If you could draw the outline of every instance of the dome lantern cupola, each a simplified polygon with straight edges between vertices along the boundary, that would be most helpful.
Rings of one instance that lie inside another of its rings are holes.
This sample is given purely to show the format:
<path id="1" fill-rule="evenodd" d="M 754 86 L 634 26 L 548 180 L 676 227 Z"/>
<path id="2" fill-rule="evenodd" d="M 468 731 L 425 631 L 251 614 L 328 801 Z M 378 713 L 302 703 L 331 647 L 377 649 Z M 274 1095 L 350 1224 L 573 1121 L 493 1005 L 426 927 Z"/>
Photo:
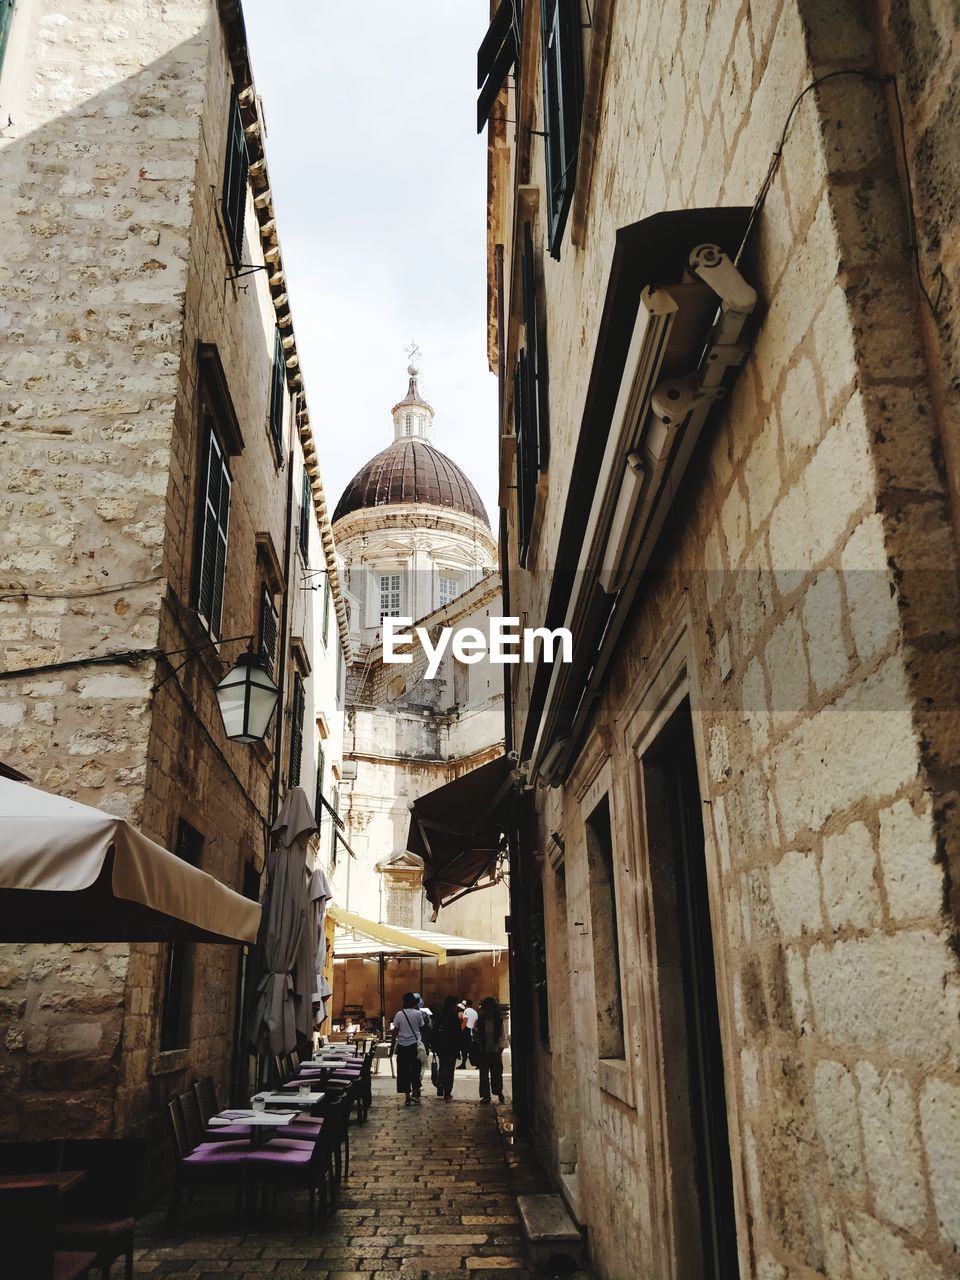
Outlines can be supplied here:
<path id="1" fill-rule="evenodd" d="M 405 397 L 393 407 L 394 440 L 417 439 L 432 442 L 434 409 L 421 397 L 418 387 L 419 366 L 412 361 L 407 368 L 409 379 L 408 390 Z"/>

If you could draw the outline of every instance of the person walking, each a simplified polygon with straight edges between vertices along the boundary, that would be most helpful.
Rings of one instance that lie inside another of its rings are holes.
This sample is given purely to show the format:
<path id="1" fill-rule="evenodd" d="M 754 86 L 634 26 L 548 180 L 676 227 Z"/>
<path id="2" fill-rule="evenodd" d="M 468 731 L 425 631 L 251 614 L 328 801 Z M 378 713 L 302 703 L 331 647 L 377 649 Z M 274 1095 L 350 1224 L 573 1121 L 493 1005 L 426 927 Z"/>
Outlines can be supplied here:
<path id="1" fill-rule="evenodd" d="M 437 1094 L 446 1101 L 451 1101 L 455 1076 L 455 1065 L 460 1047 L 461 1033 L 461 1024 L 455 996 L 448 996 L 444 1000 L 439 1014 L 434 1017 L 431 1035 L 431 1047 L 438 1057 L 438 1071 Z"/>
<path id="2" fill-rule="evenodd" d="M 457 1069 L 465 1069 L 474 1035 L 474 1031 L 478 1020 L 478 1012 L 474 1006 L 472 1000 L 468 998 L 464 1002 L 462 1014 L 463 1033 L 461 1043 L 461 1059 Z"/>
<path id="3" fill-rule="evenodd" d="M 504 1103 L 502 1054 L 507 1045 L 504 1021 L 498 1002 L 492 997 L 487 997 L 481 1003 L 474 1034 L 474 1043 L 478 1060 L 480 1102 L 489 1105 L 492 1092 L 496 1094 L 499 1102 Z"/>
<path id="4" fill-rule="evenodd" d="M 419 1054 L 425 1020 L 424 1015 L 417 1006 L 414 992 L 406 992 L 402 998 L 402 1008 L 395 1014 L 391 1024 L 391 1055 L 396 1051 L 396 1084 L 397 1092 L 405 1095 L 405 1106 L 420 1105 L 422 1065 Z"/>

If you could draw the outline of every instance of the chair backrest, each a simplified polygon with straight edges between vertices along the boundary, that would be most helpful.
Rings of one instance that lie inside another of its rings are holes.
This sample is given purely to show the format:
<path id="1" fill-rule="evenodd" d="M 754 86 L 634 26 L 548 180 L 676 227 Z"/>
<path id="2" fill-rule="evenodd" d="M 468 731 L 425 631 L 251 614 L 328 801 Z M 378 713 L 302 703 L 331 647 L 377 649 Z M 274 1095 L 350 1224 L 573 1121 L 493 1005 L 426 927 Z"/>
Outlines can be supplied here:
<path id="1" fill-rule="evenodd" d="M 180 1106 L 186 1138 L 191 1150 L 202 1144 L 204 1128 L 197 1098 L 195 1091 L 191 1090 L 180 1096 Z"/>
<path id="2" fill-rule="evenodd" d="M 187 1137 L 182 1114 L 180 1098 L 174 1097 L 168 1101 L 166 1108 L 176 1154 L 179 1159 L 185 1158 L 190 1152 L 190 1147 Z"/>
<path id="3" fill-rule="evenodd" d="M 61 1166 L 64 1170 L 79 1169 L 87 1173 L 84 1181 L 71 1191 L 69 1204 L 71 1217 L 124 1218 L 134 1216 L 137 1210 L 142 1171 L 146 1152 L 146 1141 L 142 1139 L 70 1139 L 64 1141 Z"/>
<path id="4" fill-rule="evenodd" d="M 211 1076 L 205 1076 L 195 1080 L 194 1089 L 199 1107 L 202 1124 L 206 1126 L 212 1116 L 218 1113 L 219 1109 L 215 1085 Z"/>
<path id="5" fill-rule="evenodd" d="M 52 1280 L 54 1273 L 55 1233 L 59 1194 L 58 1188 L 52 1184 L 28 1187 L 7 1187 L 0 1189 L 0 1239 L 2 1243 L 3 1275 L 32 1280 Z"/>
<path id="6" fill-rule="evenodd" d="M 301 1065 L 301 1059 L 297 1050 L 293 1050 L 288 1055 L 288 1060 L 292 1069 L 290 1074 L 295 1074 Z"/>

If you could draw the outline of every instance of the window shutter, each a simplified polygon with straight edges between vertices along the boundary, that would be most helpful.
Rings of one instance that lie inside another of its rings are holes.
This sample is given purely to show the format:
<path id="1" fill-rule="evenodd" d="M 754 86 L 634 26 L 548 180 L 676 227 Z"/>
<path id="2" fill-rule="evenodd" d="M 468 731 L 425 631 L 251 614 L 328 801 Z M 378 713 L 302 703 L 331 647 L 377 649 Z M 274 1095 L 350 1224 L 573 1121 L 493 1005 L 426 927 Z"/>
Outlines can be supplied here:
<path id="1" fill-rule="evenodd" d="M 284 394 L 286 383 L 286 367 L 280 331 L 278 327 L 275 332 L 275 342 L 269 417 L 270 429 L 278 459 L 283 457 L 283 416 Z"/>
<path id="2" fill-rule="evenodd" d="M 216 639 L 220 637 L 226 562 L 231 484 L 225 457 L 209 419 L 207 423 L 208 440 L 197 594 L 197 609 L 212 638 Z"/>
<path id="3" fill-rule="evenodd" d="M 335 694 L 337 706 L 341 704 L 343 689 L 343 657 L 340 643 L 339 636 L 337 640 L 336 657 L 336 687 Z"/>
<path id="4" fill-rule="evenodd" d="M 305 708 L 305 694 L 303 680 L 298 673 L 294 673 L 293 700 L 291 720 L 290 755 L 288 774 L 289 784 L 292 788 L 300 784 L 303 744 L 303 735 Z"/>
<path id="5" fill-rule="evenodd" d="M 514 420 L 517 444 L 517 490 L 519 563 L 524 566 L 531 534 L 536 496 L 538 465 L 535 425 L 531 421 L 531 407 L 529 401 L 530 382 L 527 365 L 527 356 L 525 350 L 520 350 L 514 376 Z"/>
<path id="6" fill-rule="evenodd" d="M 541 9 L 541 42 L 543 58 L 543 83 L 546 179 L 549 232 L 548 238 L 551 256 L 559 259 L 559 247 L 575 184 L 583 95 L 582 42 L 580 22 L 580 0 L 544 0 Z"/>
<path id="7" fill-rule="evenodd" d="M 337 859 L 337 839 L 338 825 L 335 819 L 331 817 L 331 864 L 335 867 Z M 339 787 L 335 785 L 332 789 L 331 796 L 331 806 L 335 814 L 339 815 Z"/>
<path id="8" fill-rule="evenodd" d="M 224 218 L 236 268 L 242 263 L 243 235 L 249 165 L 249 161 L 243 124 L 236 90 L 232 89 L 222 200 Z"/>
<path id="9" fill-rule="evenodd" d="M 325 577 L 324 591 L 322 633 L 323 644 L 326 648 L 329 636 L 329 628 L 331 596 L 329 577 Z"/>
<path id="10" fill-rule="evenodd" d="M 322 820 L 323 806 L 322 800 L 323 796 L 323 784 L 325 768 L 325 755 L 323 747 L 321 745 L 318 749 L 317 776 L 315 803 L 315 818 L 318 828 L 321 824 Z"/>
<path id="11" fill-rule="evenodd" d="M 477 61 L 477 87 L 480 91 L 477 106 L 477 133 L 482 131 L 511 66 L 517 62 L 518 56 L 521 13 L 521 0 L 501 0 L 490 26 L 478 50 Z"/>
<path id="12" fill-rule="evenodd" d="M 271 594 L 265 584 L 261 588 L 258 649 L 260 658 L 266 670 L 273 676 L 278 633 L 278 615 Z"/>
<path id="13" fill-rule="evenodd" d="M 531 433 L 535 444 L 537 468 L 541 472 L 547 469 L 549 453 L 549 424 L 546 349 L 541 339 L 532 226 L 529 221 L 524 224 L 524 241 L 521 259 L 521 274 L 527 374 L 526 401 Z"/>
<path id="14" fill-rule="evenodd" d="M 304 469 L 302 477 L 301 500 L 298 539 L 299 548 L 305 565 L 309 564 L 309 544 L 310 518 L 313 506 L 311 485 L 308 473 Z"/>

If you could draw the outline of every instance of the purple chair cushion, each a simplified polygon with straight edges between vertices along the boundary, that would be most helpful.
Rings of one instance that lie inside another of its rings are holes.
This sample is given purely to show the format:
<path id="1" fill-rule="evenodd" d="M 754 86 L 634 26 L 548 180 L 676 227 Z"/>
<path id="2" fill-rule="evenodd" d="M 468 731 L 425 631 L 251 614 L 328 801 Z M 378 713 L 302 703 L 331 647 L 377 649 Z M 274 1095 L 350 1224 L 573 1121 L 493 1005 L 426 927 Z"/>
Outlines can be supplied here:
<path id="1" fill-rule="evenodd" d="M 276 1150 L 269 1147 L 250 1152 L 246 1163 L 256 1166 L 274 1166 L 288 1168 L 305 1168 L 309 1166 L 313 1157 L 312 1143 L 309 1148 L 304 1146 L 299 1149 L 291 1150 Z"/>
<path id="2" fill-rule="evenodd" d="M 252 1126 L 237 1123 L 204 1129 L 204 1143 L 231 1141 L 229 1140 L 249 1139 L 252 1132 Z"/>
<path id="3" fill-rule="evenodd" d="M 88 1275 L 89 1270 L 96 1262 L 96 1253 L 59 1251 L 54 1254 L 54 1261 L 53 1274 L 54 1280 L 79 1280 Z"/>
<path id="4" fill-rule="evenodd" d="M 183 1165 L 194 1168 L 199 1167 L 232 1166 L 243 1163 L 250 1151 L 248 1143 L 231 1142 L 202 1144 L 182 1160 Z"/>

